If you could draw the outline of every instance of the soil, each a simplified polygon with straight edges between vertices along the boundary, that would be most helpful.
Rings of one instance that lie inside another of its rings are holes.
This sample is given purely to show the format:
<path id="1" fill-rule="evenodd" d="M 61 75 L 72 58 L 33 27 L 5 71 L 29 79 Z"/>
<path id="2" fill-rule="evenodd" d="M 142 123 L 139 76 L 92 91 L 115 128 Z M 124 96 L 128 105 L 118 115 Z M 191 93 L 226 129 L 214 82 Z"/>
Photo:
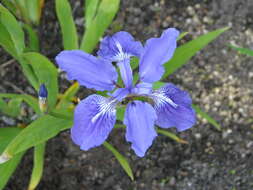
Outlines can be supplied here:
<path id="1" fill-rule="evenodd" d="M 164 136 L 160 136 L 156 139 L 144 158 L 139 158 L 135 156 L 129 145 L 125 142 L 123 130 L 115 130 L 110 136 L 109 141 L 128 158 L 134 172 L 135 180 L 131 181 L 122 169 L 110 152 L 101 147 L 96 148 L 87 152 L 81 151 L 71 141 L 67 130 L 48 142 L 47 147 L 44 172 L 42 180 L 37 189 L 42 190 L 69 190 L 78 189 L 89 190 L 93 189 L 100 190 L 233 190 L 253 190 L 253 138 L 252 134 L 253 126 L 252 120 L 253 116 L 253 93 L 252 89 L 253 75 L 253 58 L 239 54 L 227 47 L 229 43 L 253 49 L 253 0 L 142 0 L 122 0 L 120 10 L 112 26 L 106 33 L 111 33 L 117 28 L 130 32 L 138 39 L 144 42 L 148 38 L 160 35 L 163 29 L 170 27 L 175 27 L 182 31 L 186 31 L 190 33 L 182 43 L 208 31 L 227 26 L 232 28 L 199 53 L 186 65 L 165 80 L 175 83 L 191 93 L 194 103 L 199 105 L 222 125 L 222 132 L 218 131 L 206 121 L 200 118 L 194 128 L 181 133 L 176 134 L 188 141 L 187 145 L 179 144 Z M 53 60 L 56 54 L 62 49 L 60 31 L 54 11 L 54 0 L 47 0 L 44 11 L 40 30 L 42 53 Z M 16 62 L 2 66 L 12 58 L 0 48 L 1 68 L 0 73 L 1 79 L 0 92 L 28 93 L 35 94 L 22 74 L 19 66 Z M 32 151 L 28 151 L 5 190 L 21 190 L 27 187 L 32 167 Z M 71 0 L 72 6 L 79 33 L 82 34 L 83 12 L 83 0 Z M 14 125 L 17 121 L 1 114 L 0 126 Z M 62 91 L 68 87 L 70 83 L 61 74 L 60 81 Z M 81 100 L 91 92 L 82 87 L 79 96 Z M 176 133 L 174 129 L 169 130 Z"/>

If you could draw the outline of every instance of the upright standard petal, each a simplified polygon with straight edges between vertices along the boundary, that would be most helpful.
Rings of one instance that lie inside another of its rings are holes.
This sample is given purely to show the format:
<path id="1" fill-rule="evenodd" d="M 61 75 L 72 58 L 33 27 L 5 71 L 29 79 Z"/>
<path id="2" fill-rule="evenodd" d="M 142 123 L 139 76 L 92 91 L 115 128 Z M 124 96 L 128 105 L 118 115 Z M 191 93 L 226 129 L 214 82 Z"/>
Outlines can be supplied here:
<path id="1" fill-rule="evenodd" d="M 56 58 L 56 62 L 61 69 L 66 72 L 69 80 L 77 80 L 80 84 L 89 88 L 93 88 L 100 91 L 106 90 L 110 91 L 114 89 L 115 85 L 118 75 L 116 70 L 112 64 L 108 61 L 101 59 L 95 57 L 80 50 L 71 50 L 69 51 L 62 51 Z"/>
<path id="2" fill-rule="evenodd" d="M 145 45 L 144 50 L 141 56 L 140 61 L 139 71 L 140 79 L 141 81 L 149 83 L 152 83 L 159 80 L 162 76 L 164 72 L 163 64 L 171 59 L 173 55 L 176 48 L 176 43 L 179 33 L 176 29 L 172 28 L 168 28 L 170 29 L 165 30 L 160 38 L 152 38 L 148 40 L 147 41 Z"/>
<path id="3" fill-rule="evenodd" d="M 151 96 L 154 101 L 154 106 L 158 117 L 156 121 L 156 124 L 161 127 L 164 128 L 176 127 L 178 131 L 183 131 L 192 127 L 196 122 L 196 116 L 195 112 L 192 107 L 192 101 L 189 95 L 186 91 L 181 90 L 174 85 L 170 83 L 169 83 L 164 86 L 158 90 L 154 91 Z"/>
<path id="4" fill-rule="evenodd" d="M 132 88 L 133 79 L 133 75 L 132 70 L 130 64 L 130 59 L 128 58 L 126 59 L 125 59 L 117 63 L 118 68 L 119 67 L 122 80 L 123 80 L 125 87 L 130 89 L 131 88 Z"/>
<path id="5" fill-rule="evenodd" d="M 127 105 L 127 108 L 125 114 L 124 123 L 126 126 L 126 139 L 127 141 L 132 143 L 132 148 L 139 157 L 143 157 L 144 156 L 147 149 L 151 146 L 154 139 L 157 135 L 157 134 L 154 127 L 154 123 L 157 117 L 155 111 L 151 105 L 147 103 L 139 101 L 133 101 Z"/>
<path id="6" fill-rule="evenodd" d="M 131 93 L 141 95 L 149 95 L 152 91 L 152 83 L 148 83 L 143 82 L 139 83 L 133 88 L 132 87 Z"/>
<path id="7" fill-rule="evenodd" d="M 106 59 L 117 62 L 130 58 L 131 56 L 135 56 L 139 57 L 141 55 L 143 48 L 142 44 L 139 42 L 134 40 L 133 36 L 127 32 L 123 31 L 119 31 L 121 32 L 118 32 L 112 36 L 106 36 L 102 41 L 100 45 L 100 48 L 98 52 L 98 55 Z"/>
<path id="8" fill-rule="evenodd" d="M 127 88 L 120 88 L 116 89 L 111 95 L 109 92 L 108 96 L 109 95 L 115 98 L 119 101 L 122 101 L 129 93 L 130 95 L 130 90 Z"/>
<path id="9" fill-rule="evenodd" d="M 91 148 L 96 147 L 102 144 L 106 140 L 116 121 L 116 112 L 115 108 L 116 104 L 116 99 L 109 99 L 99 95 L 91 95 L 85 99 L 80 102 L 77 106 L 75 110 L 74 117 L 74 124 L 71 130 L 71 135 L 72 139 L 75 144 L 79 145 L 82 150 L 87 150 Z"/>

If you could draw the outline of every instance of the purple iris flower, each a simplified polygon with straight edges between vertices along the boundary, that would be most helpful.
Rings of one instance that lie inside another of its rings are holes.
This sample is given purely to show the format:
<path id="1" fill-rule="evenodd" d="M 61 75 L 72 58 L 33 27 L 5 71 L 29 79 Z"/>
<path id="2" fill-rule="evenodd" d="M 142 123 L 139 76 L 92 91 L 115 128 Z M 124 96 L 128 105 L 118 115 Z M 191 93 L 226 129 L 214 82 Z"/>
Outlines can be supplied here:
<path id="1" fill-rule="evenodd" d="M 164 72 L 163 64 L 171 59 L 176 48 L 176 42 L 179 32 L 173 28 L 169 28 L 162 33 L 161 37 L 148 39 L 144 47 L 127 32 L 118 32 L 112 36 L 108 36 L 103 39 L 96 57 L 79 50 L 63 51 L 56 57 L 56 61 L 60 68 L 66 72 L 69 80 L 77 80 L 81 85 L 101 91 L 111 91 L 110 97 L 105 97 L 98 95 L 92 95 L 83 100 L 77 105 L 74 115 L 74 124 L 71 130 L 71 137 L 75 144 L 79 145 L 82 150 L 86 150 L 101 145 L 107 138 L 116 123 L 116 111 L 117 105 L 127 101 L 126 109 L 123 123 L 126 125 L 126 140 L 132 144 L 131 147 L 139 157 L 143 157 L 157 135 L 155 125 L 164 128 L 176 127 L 177 131 L 183 131 L 193 126 L 196 121 L 191 99 L 188 93 L 179 89 L 173 84 L 169 83 L 157 90 L 152 89 L 152 83 L 160 80 Z M 130 63 L 130 59 L 134 56 L 139 57 L 139 79 L 137 83 L 133 85 L 133 74 Z M 122 80 L 124 84 L 124 88 L 118 88 L 117 82 L 118 76 L 116 68 L 111 63 L 114 61 L 119 69 Z M 148 101 L 139 101 L 140 96 Z"/>

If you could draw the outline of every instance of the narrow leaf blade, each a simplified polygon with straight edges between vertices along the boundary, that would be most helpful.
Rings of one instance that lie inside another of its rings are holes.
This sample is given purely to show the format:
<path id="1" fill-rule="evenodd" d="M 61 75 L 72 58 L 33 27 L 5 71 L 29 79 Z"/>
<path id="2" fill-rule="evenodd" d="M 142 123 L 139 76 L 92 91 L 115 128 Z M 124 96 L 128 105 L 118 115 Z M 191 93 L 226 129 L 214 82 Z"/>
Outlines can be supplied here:
<path id="1" fill-rule="evenodd" d="M 25 46 L 24 39 L 24 33 L 20 25 L 12 14 L 5 8 L 1 5 L 0 6 L 0 22 L 5 28 L 8 32 L 14 45 L 16 52 L 17 55 L 20 55 L 23 51 Z"/>
<path id="2" fill-rule="evenodd" d="M 75 95 L 79 89 L 79 85 L 76 81 L 75 83 L 73 83 L 71 87 L 70 87 L 65 91 L 63 95 L 60 99 L 59 102 L 56 107 L 57 109 L 66 108 L 67 108 L 67 107 L 71 101 L 71 100 Z"/>
<path id="3" fill-rule="evenodd" d="M 15 98 L 13 99 L 19 98 L 26 102 L 29 106 L 33 108 L 33 109 L 36 113 L 40 113 L 40 109 L 38 105 L 38 100 L 32 96 L 24 94 L 18 94 L 4 93 L 0 93 L 0 98 L 12 98 L 10 99 Z"/>
<path id="4" fill-rule="evenodd" d="M 94 18 L 97 12 L 97 10 L 100 0 L 85 0 L 85 27 L 88 28 L 92 22 L 92 21 Z"/>
<path id="5" fill-rule="evenodd" d="M 120 164 L 127 174 L 131 179 L 132 180 L 134 180 L 134 176 L 133 175 L 132 170 L 126 158 L 122 155 L 109 143 L 105 141 L 103 145 L 110 151 L 111 151 L 116 158 L 119 162 Z"/>
<path id="6" fill-rule="evenodd" d="M 4 152 L 7 156 L 11 157 L 19 153 L 32 147 L 40 144 L 55 136 L 61 131 L 70 128 L 72 125 L 72 120 L 70 120 L 59 118 L 53 117 L 48 115 L 44 115 L 38 119 L 33 122 L 21 131 L 10 143 L 7 147 Z"/>
<path id="7" fill-rule="evenodd" d="M 65 50 L 78 49 L 78 37 L 75 24 L 73 19 L 72 14 L 71 8 L 69 3 L 68 0 L 56 0 L 56 11 L 58 19 L 60 23 L 63 41 L 63 45 Z"/>
<path id="8" fill-rule="evenodd" d="M 184 140 L 172 133 L 168 131 L 161 129 L 157 129 L 157 132 L 170 138 L 175 141 L 179 143 L 186 144 L 188 144 L 188 142 Z"/>
<path id="9" fill-rule="evenodd" d="M 195 55 L 198 51 L 202 49 L 212 41 L 215 39 L 224 32 L 230 28 L 227 27 L 225 28 L 219 29 L 208 33 L 201 36 L 177 48 L 174 55 L 172 59 L 165 64 L 165 73 L 163 76 L 163 78 L 167 78 L 166 77 L 174 72 L 185 64 L 191 59 L 191 57 Z"/>
<path id="10" fill-rule="evenodd" d="M 29 185 L 28 190 L 34 190 L 36 188 L 40 181 L 43 173 L 44 159 L 45 149 L 46 143 L 42 143 L 34 147 L 33 167 L 32 173 Z"/>
<path id="11" fill-rule="evenodd" d="M 192 105 L 195 110 L 200 116 L 204 118 L 218 130 L 221 131 L 221 127 L 219 123 L 214 119 L 206 113 L 202 111 L 200 107 L 196 105 Z"/>
<path id="12" fill-rule="evenodd" d="M 0 165 L 0 174 L 1 172 L 0 179 L 0 190 L 2 190 L 5 186 L 7 183 L 9 179 L 12 175 L 16 168 L 20 162 L 25 152 L 22 152 L 18 154 L 13 157 L 12 159 L 5 163 L 1 164 Z"/>
<path id="13" fill-rule="evenodd" d="M 0 165 L 0 190 L 1 190 L 4 188 L 12 174 L 15 170 L 21 159 L 24 154 L 24 152 L 21 152 L 15 156 L 10 160 L 5 163 L 1 164 Z M 3 128 L 0 128 L 0 154 L 3 152 L 6 147 L 10 142 L 16 136 L 20 133 L 21 129 L 14 127 L 7 127 Z"/>
<path id="14" fill-rule="evenodd" d="M 92 25 L 89 26 L 86 30 L 82 40 L 81 47 L 82 50 L 88 53 L 92 52 L 92 51 L 96 46 L 100 39 L 103 35 L 106 29 L 108 28 L 117 12 L 119 7 L 120 0 L 101 0 L 101 2 L 98 8 L 97 13 L 95 17 L 92 21 Z"/>
<path id="15" fill-rule="evenodd" d="M 231 45 L 228 47 L 230 47 L 236 50 L 242 54 L 249 55 L 249 56 L 253 56 L 253 50 L 245 48 L 238 47 L 236 46 Z"/>

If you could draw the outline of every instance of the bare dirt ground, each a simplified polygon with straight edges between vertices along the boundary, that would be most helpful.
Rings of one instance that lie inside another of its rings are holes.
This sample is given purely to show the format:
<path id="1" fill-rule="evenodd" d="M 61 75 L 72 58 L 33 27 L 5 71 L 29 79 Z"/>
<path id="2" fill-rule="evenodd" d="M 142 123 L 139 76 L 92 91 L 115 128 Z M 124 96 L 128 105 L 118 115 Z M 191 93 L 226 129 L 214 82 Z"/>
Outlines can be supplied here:
<path id="1" fill-rule="evenodd" d="M 205 32 L 227 26 L 231 26 L 230 30 L 224 34 L 193 58 L 190 62 L 167 79 L 192 93 L 194 103 L 199 105 L 222 125 L 222 133 L 216 130 L 204 120 L 200 119 L 195 127 L 178 135 L 188 141 L 188 145 L 178 144 L 165 137 L 159 136 L 148 152 L 146 157 L 141 159 L 136 157 L 125 141 L 123 130 L 114 131 L 110 136 L 109 141 L 128 157 L 135 175 L 135 181 L 130 180 L 112 155 L 102 147 L 97 148 L 87 152 L 82 151 L 70 141 L 69 131 L 62 133 L 48 143 L 47 148 L 44 174 L 38 190 L 71 190 L 75 189 L 94 190 L 219 190 L 248 190 L 253 189 L 253 138 L 252 134 L 253 126 L 252 120 L 253 116 L 253 92 L 252 88 L 253 78 L 253 58 L 238 54 L 234 51 L 228 48 L 228 44 L 233 43 L 253 49 L 253 0 L 130 0 L 122 0 L 121 7 L 116 19 L 108 33 L 112 32 L 116 28 L 120 28 L 133 34 L 139 40 L 144 41 L 150 37 L 160 35 L 163 29 L 170 27 L 175 27 L 182 31 L 187 31 L 191 34 L 185 38 L 185 42 Z M 53 60 L 56 54 L 62 49 L 60 31 L 54 12 L 54 1 L 48 0 L 45 9 L 40 29 L 42 52 Z M 34 91 L 25 80 L 17 63 L 13 63 L 3 67 L 3 63 L 12 59 L 0 48 L 1 67 L 0 74 L 1 78 L 0 87 L 1 92 L 24 92 L 34 94 Z M 32 155 L 30 150 L 7 185 L 6 190 L 15 190 L 26 189 L 32 167 Z M 83 9 L 81 0 L 72 1 L 76 24 L 77 22 L 81 34 Z M 0 126 L 13 125 L 18 121 L 0 114 Z M 61 76 L 61 87 L 64 89 L 70 84 Z M 84 98 L 89 92 L 82 87 L 79 97 Z"/>

